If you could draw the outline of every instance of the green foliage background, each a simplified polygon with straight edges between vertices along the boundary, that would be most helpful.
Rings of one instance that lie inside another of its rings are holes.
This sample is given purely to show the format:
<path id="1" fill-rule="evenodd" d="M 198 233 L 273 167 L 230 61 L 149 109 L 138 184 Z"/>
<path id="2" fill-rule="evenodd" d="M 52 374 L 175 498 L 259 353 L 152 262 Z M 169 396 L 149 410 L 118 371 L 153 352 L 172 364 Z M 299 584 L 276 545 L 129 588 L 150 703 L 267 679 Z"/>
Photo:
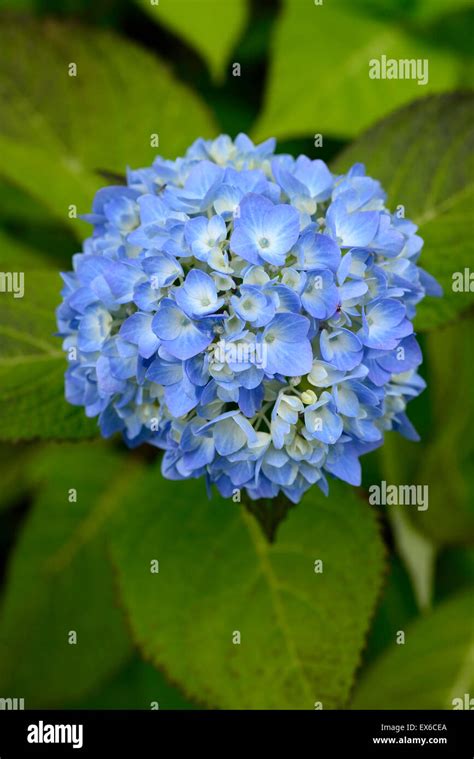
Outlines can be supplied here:
<path id="1" fill-rule="evenodd" d="M 313 709 L 317 701 L 325 708 L 452 708 L 452 700 L 474 689 L 473 313 L 473 293 L 453 293 L 452 274 L 473 266 L 474 99 L 472 93 L 474 8 L 471 0 L 326 0 L 319 6 L 311 0 L 145 0 L 0 0 L 0 270 L 25 272 L 25 298 L 0 293 L 0 538 L 1 542 L 0 697 L 25 698 L 27 707 L 149 708 L 154 701 L 162 708 Z M 54 309 L 59 300 L 59 270 L 67 269 L 89 227 L 67 215 L 70 204 L 87 213 L 94 194 L 110 174 L 152 163 L 151 133 L 159 133 L 161 154 L 175 158 L 197 137 L 225 132 L 278 137 L 280 150 L 326 159 L 337 172 L 360 160 L 386 187 L 392 209 L 402 203 L 426 240 L 421 263 L 443 284 L 445 298 L 423 302 L 417 317 L 428 389 L 409 408 L 423 441 L 415 444 L 389 434 L 382 450 L 364 458 L 364 486 L 358 490 L 334 481 L 328 499 L 312 490 L 281 526 L 276 543 L 268 544 L 253 518 L 237 504 L 206 496 L 201 483 L 164 482 L 154 453 L 98 440 L 95 423 L 63 400 L 64 359 L 55 331 Z M 429 510 L 370 507 L 367 488 L 380 481 L 429 484 Z M 429 85 L 368 79 L 368 59 L 380 56 L 429 59 Z M 232 645 L 232 631 L 241 630 L 242 645 Z M 78 644 L 68 645 L 68 631 L 77 630 Z M 69 63 L 77 63 L 77 78 L 66 74 Z M 324 147 L 315 147 L 313 135 L 323 133 Z M 160 561 L 159 575 L 149 571 L 153 559 Z M 406 633 L 406 645 L 395 644 L 400 630 Z M 77 489 L 77 503 L 67 500 L 70 488 Z M 313 570 L 317 559 L 325 563 L 322 575 Z M 241 77 L 231 75 L 235 62 L 241 64 Z"/>

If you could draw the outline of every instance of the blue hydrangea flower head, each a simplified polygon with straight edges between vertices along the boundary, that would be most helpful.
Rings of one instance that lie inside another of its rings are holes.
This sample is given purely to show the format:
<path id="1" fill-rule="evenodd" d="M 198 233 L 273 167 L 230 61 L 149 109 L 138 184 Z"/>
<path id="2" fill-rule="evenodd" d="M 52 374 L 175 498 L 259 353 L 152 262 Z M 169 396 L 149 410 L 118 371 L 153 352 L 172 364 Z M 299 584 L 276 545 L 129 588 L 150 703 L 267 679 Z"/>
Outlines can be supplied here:
<path id="1" fill-rule="evenodd" d="M 163 450 L 162 471 L 170 480 L 203 477 L 226 497 L 243 488 L 252 500 L 285 494 L 295 504 L 314 483 L 327 493 L 329 476 L 357 485 L 361 478 L 359 455 L 382 445 L 385 431 L 395 429 L 412 439 L 418 437 L 406 415 L 406 404 L 425 387 L 416 370 L 423 359 L 412 328 L 416 306 L 425 295 L 441 295 L 439 285 L 417 265 L 423 243 L 414 224 L 389 212 L 383 187 L 359 163 L 342 176 L 333 175 L 323 161 L 274 154 L 274 139 L 257 146 L 246 136 L 221 136 L 214 141 L 197 140 L 182 158 L 172 161 L 157 158 L 150 168 L 128 171 L 126 185 L 99 190 L 87 219 L 95 228 L 64 278 L 63 300 L 56 315 L 69 360 L 65 381 L 68 402 L 83 406 L 88 417 L 97 417 L 103 437 L 121 432 L 129 447 L 149 443 Z"/>

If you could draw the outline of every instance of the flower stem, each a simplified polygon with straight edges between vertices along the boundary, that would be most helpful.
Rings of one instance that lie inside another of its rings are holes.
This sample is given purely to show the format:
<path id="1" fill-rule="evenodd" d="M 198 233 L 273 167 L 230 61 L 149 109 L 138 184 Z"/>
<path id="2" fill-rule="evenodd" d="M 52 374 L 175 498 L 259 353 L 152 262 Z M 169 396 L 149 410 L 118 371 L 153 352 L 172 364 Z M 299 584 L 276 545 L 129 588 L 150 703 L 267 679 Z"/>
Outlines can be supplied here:
<path id="1" fill-rule="evenodd" d="M 280 524 L 286 517 L 288 511 L 295 505 L 285 496 L 281 494 L 276 497 L 272 498 L 253 500 L 244 495 L 242 502 L 243 506 L 253 515 L 258 522 L 264 534 L 271 544 L 275 541 L 277 530 Z"/>

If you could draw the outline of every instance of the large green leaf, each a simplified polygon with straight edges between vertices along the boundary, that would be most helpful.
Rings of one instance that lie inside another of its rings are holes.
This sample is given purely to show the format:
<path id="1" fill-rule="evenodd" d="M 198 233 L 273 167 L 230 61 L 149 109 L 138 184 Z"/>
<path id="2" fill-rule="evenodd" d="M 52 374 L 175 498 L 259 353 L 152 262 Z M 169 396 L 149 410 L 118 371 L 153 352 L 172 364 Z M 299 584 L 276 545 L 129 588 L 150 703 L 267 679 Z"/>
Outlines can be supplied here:
<path id="1" fill-rule="evenodd" d="M 67 364 L 64 354 L 61 350 L 61 340 L 56 337 L 55 308 L 60 299 L 61 280 L 56 273 L 44 271 L 39 272 L 25 271 L 24 276 L 24 298 L 15 298 L 12 292 L 0 293 L 0 419 L 0 440 L 43 438 L 58 438 L 73 439 L 97 434 L 97 420 L 86 419 L 83 409 L 69 405 L 64 398 L 64 374 Z"/>
<path id="2" fill-rule="evenodd" d="M 130 463 L 124 466 L 120 458 L 108 452 L 103 443 L 48 448 L 36 463 L 35 475 L 39 482 L 39 494 L 18 541 L 8 573 L 0 624 L 0 689 L 2 694 L 25 698 L 27 708 L 61 706 L 90 692 L 114 673 L 131 656 L 131 646 L 120 610 L 115 602 L 112 571 L 104 549 L 102 529 L 116 504 L 117 496 L 133 483 Z M 71 631 L 77 632 L 77 644 L 70 644 L 68 636 Z M 77 502 L 69 501 L 70 489 L 77 490 Z"/>
<path id="3" fill-rule="evenodd" d="M 149 472 L 133 495 L 124 498 L 112 539 L 111 555 L 116 566 L 120 589 L 135 640 L 147 659 L 159 666 L 196 701 L 220 708 L 312 709 L 319 700 L 325 709 L 341 706 L 347 699 L 381 582 L 383 550 L 374 515 L 368 506 L 350 488 L 333 481 L 328 500 L 314 487 L 280 528 L 276 544 L 269 544 L 252 516 L 240 504 L 218 498 L 206 499 L 203 483 L 163 481 L 158 472 Z M 323 573 L 314 572 L 316 560 L 323 560 Z M 159 561 L 159 574 L 149 571 L 153 560 Z M 233 632 L 241 633 L 241 644 L 233 644 Z"/>
<path id="4" fill-rule="evenodd" d="M 233 48 L 244 28 L 247 16 L 247 0 L 187 0 L 161 0 L 157 3 L 152 0 L 137 0 L 140 6 L 156 20 L 163 24 L 197 50 L 206 61 L 214 78 L 219 81 L 224 80 L 225 68 Z"/>
<path id="5" fill-rule="evenodd" d="M 474 686 L 474 618 L 472 613 L 474 602 L 474 592 L 471 590 L 439 606 L 431 613 L 406 628 L 405 644 L 395 644 L 380 657 L 362 679 L 354 695 L 352 709 L 453 709 L 453 699 L 463 699 L 466 693 L 471 693 Z"/>
<path id="6" fill-rule="evenodd" d="M 474 133 L 472 126 L 474 115 L 474 95 L 459 93 L 422 99 L 395 113 L 372 128 L 344 152 L 335 163 L 335 171 L 344 171 L 354 163 L 360 161 L 365 163 L 369 174 L 379 179 L 388 193 L 388 205 L 393 211 L 401 204 L 405 208 L 406 216 L 420 225 L 419 233 L 425 241 L 420 262 L 423 267 L 439 280 L 444 289 L 443 299 L 426 298 L 418 307 L 416 326 L 420 329 L 433 328 L 454 318 L 457 314 L 474 304 L 473 292 L 452 292 L 453 274 L 474 267 L 474 258 L 472 205 L 474 201 Z"/>
<path id="7" fill-rule="evenodd" d="M 124 174 L 127 166 L 149 165 L 159 151 L 171 158 L 184 150 L 193 139 L 213 132 L 212 120 L 206 108 L 194 93 L 174 79 L 168 68 L 149 53 L 114 34 L 52 21 L 41 23 L 25 19 L 20 23 L 3 19 L 0 34 L 0 149 L 4 157 L 0 169 L 3 175 L 27 190 L 61 220 L 72 225 L 79 234 L 89 228 L 77 219 L 68 219 L 69 205 L 76 205 L 80 214 L 88 211 L 94 193 L 105 181 L 99 174 L 100 169 Z M 151 135 L 159 136 L 159 149 L 151 146 Z M 70 64 L 77 64 L 77 76 L 70 76 Z"/>
<path id="8" fill-rule="evenodd" d="M 263 112 L 255 128 L 255 136 L 262 139 L 271 135 L 283 138 L 319 133 L 329 136 L 348 137 L 355 135 L 370 125 L 378 118 L 415 98 L 428 93 L 448 91 L 458 84 L 461 64 L 449 54 L 431 47 L 421 40 L 416 40 L 391 21 L 385 22 L 362 15 L 347 7 L 335 8 L 333 3 L 325 2 L 319 5 L 303 0 L 286 0 L 273 41 L 273 55 L 269 75 L 269 82 Z M 429 82 L 420 86 L 416 80 L 400 79 L 370 79 L 369 74 L 369 61 L 383 56 L 398 59 L 429 59 Z"/>

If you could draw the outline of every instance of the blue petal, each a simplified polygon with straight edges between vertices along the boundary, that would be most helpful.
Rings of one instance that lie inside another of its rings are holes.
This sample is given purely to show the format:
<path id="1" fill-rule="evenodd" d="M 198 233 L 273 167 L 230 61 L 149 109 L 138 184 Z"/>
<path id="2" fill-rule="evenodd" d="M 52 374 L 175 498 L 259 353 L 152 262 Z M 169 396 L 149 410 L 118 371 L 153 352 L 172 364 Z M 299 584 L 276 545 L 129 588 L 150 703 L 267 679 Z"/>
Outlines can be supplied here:
<path id="1" fill-rule="evenodd" d="M 104 274 L 104 276 L 115 298 L 117 303 L 122 304 L 128 303 L 133 300 L 134 288 L 142 281 L 146 279 L 144 272 L 136 266 L 120 262 L 116 262 L 113 268 L 107 270 Z"/>
<path id="2" fill-rule="evenodd" d="M 88 307 L 79 324 L 77 344 L 80 351 L 91 352 L 100 350 L 104 342 L 109 335 L 112 324 L 112 317 L 106 309 L 98 305 Z"/>
<path id="3" fill-rule="evenodd" d="M 217 292 L 215 283 L 211 276 L 204 272 L 198 269 L 192 269 L 188 274 L 183 285 L 175 290 L 174 293 L 176 300 L 181 309 L 190 317 L 197 317 L 214 313 L 223 305 L 223 299 L 217 297 Z"/>
<path id="4" fill-rule="evenodd" d="M 298 259 L 298 268 L 306 270 L 320 270 L 326 268 L 336 272 L 341 259 L 341 253 L 339 248 L 335 241 L 327 235 L 317 233 L 312 230 L 307 230 L 300 238 L 294 248 L 294 252 Z"/>
<path id="5" fill-rule="evenodd" d="M 236 218 L 233 232 L 230 241 L 231 250 L 249 262 L 256 264 L 266 261 L 273 264 L 282 265 L 285 261 L 285 257 L 297 240 L 299 235 L 299 216 L 297 210 L 288 205 L 283 204 L 275 205 L 264 197 L 251 193 L 244 197 L 240 204 L 240 215 Z"/>
<path id="6" fill-rule="evenodd" d="M 186 375 L 183 373 L 181 381 L 175 384 L 165 386 L 165 400 L 169 410 L 172 415 L 178 417 L 183 416 L 197 406 L 199 398 L 198 390 L 188 379 Z"/>
<path id="7" fill-rule="evenodd" d="M 337 445 L 330 449 L 324 466 L 327 471 L 342 480 L 352 485 L 357 486 L 361 485 L 361 466 L 357 457 L 349 448 L 346 443 Z"/>
<path id="8" fill-rule="evenodd" d="M 152 279 L 152 285 L 155 289 L 167 287 L 174 283 L 177 278 L 184 276 L 182 267 L 176 259 L 168 253 L 163 252 L 158 256 L 151 256 L 144 259 L 143 264 L 143 269 Z"/>
<path id="9" fill-rule="evenodd" d="M 153 317 L 151 314 L 137 312 L 126 319 L 121 326 L 119 334 L 123 339 L 138 345 L 140 355 L 145 358 L 150 358 L 156 351 L 159 345 L 159 340 L 151 328 Z"/>
<path id="10" fill-rule="evenodd" d="M 264 391 L 263 383 L 252 389 L 248 389 L 241 387 L 239 390 L 239 408 L 246 417 L 250 418 L 254 416 L 259 410 L 263 401 Z"/>
<path id="11" fill-rule="evenodd" d="M 151 381 L 164 386 L 173 385 L 180 382 L 183 376 L 183 366 L 180 361 L 172 362 L 165 361 L 160 358 L 156 358 L 147 370 L 146 378 Z"/>
<path id="12" fill-rule="evenodd" d="M 373 211 L 368 211 L 348 213 L 344 202 L 340 200 L 336 200 L 330 206 L 327 212 L 326 219 L 326 224 L 335 240 L 345 247 L 365 247 L 372 242 L 378 229 L 380 213 Z"/>
<path id="13" fill-rule="evenodd" d="M 417 342 L 415 337 L 411 335 L 400 342 L 398 346 L 389 353 L 382 355 L 377 361 L 379 365 L 383 369 L 391 374 L 397 374 L 405 372 L 415 368 L 422 363 L 422 355 L 421 350 Z"/>
<path id="14" fill-rule="evenodd" d="M 349 371 L 359 364 L 363 350 L 362 345 L 358 337 L 347 329 L 339 329 L 331 333 L 326 330 L 322 330 L 320 338 L 320 344 L 322 356 L 328 363 L 332 363 L 337 369 Z"/>
<path id="15" fill-rule="evenodd" d="M 166 299 L 161 302 L 160 308 L 153 318 L 152 327 L 155 333 L 164 340 L 173 340 L 179 337 L 184 326 L 188 324 L 190 320 L 183 313 L 171 299 Z"/>
<path id="16" fill-rule="evenodd" d="M 267 356 L 265 370 L 269 375 L 280 374 L 288 376 L 297 376 L 307 374 L 311 370 L 313 357 L 311 344 L 307 337 L 310 322 L 305 317 L 290 313 L 276 314 L 272 321 L 265 329 L 263 335 L 263 344 L 266 348 Z"/>
<path id="17" fill-rule="evenodd" d="M 309 314 L 317 319 L 324 320 L 332 316 L 335 312 L 340 302 L 338 289 L 334 282 L 332 273 L 324 270 L 318 273 L 313 273 L 309 276 L 301 298 L 303 305 Z"/>
<path id="18" fill-rule="evenodd" d="M 232 417 L 217 422 L 214 426 L 214 442 L 217 452 L 222 456 L 227 456 L 243 447 L 247 441 L 247 437 L 245 433 Z"/>
<path id="19" fill-rule="evenodd" d="M 160 309 L 153 318 L 152 327 L 154 332 L 163 340 L 164 346 L 172 356 L 183 360 L 191 358 L 205 349 L 213 340 L 212 332 L 198 328 L 191 319 L 185 315 L 173 301 L 168 299 L 162 302 Z"/>

